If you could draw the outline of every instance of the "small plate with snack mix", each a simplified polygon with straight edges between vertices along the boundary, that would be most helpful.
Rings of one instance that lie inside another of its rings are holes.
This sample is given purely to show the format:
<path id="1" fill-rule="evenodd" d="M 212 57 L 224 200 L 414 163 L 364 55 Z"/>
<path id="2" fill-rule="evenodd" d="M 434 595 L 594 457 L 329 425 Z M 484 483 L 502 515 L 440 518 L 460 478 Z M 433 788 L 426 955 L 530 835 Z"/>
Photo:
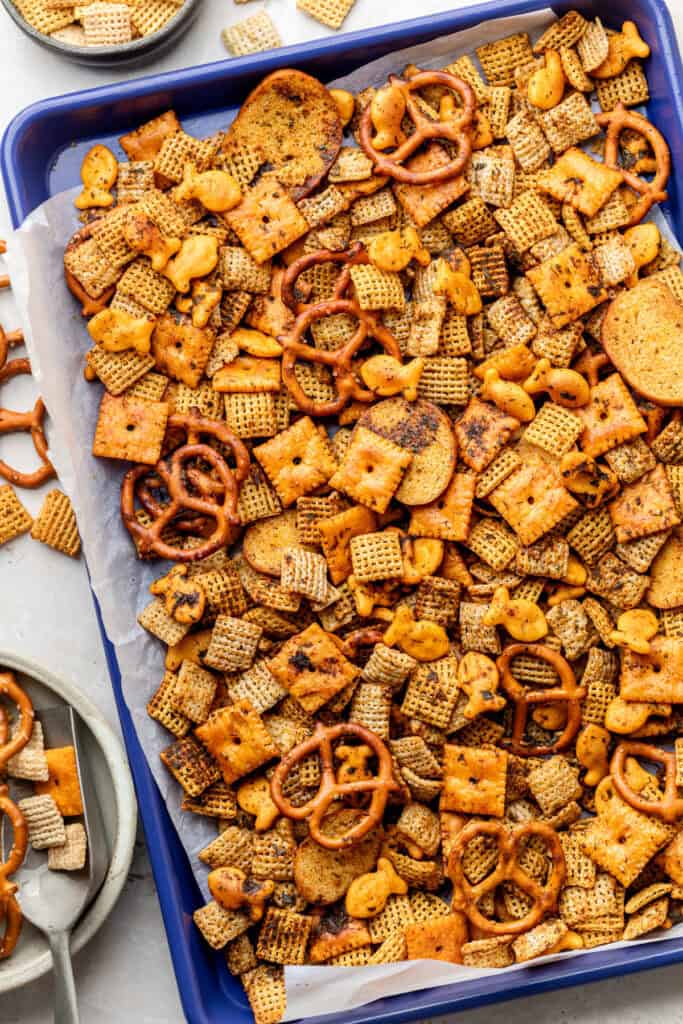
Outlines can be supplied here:
<path id="1" fill-rule="evenodd" d="M 386 993 L 413 1017 L 423 1005 L 444 1012 L 477 993 L 499 998 L 534 988 L 534 978 L 555 983 L 683 956 L 683 588 L 683 390 L 678 328 L 683 322 L 683 258 L 668 222 L 676 185 L 671 161 L 682 132 L 649 98 L 661 50 L 651 16 L 624 20 L 570 10 L 538 32 L 509 30 L 434 61 L 385 60 L 371 84 L 325 86 L 309 62 L 265 60 L 263 77 L 252 73 L 234 121 L 212 109 L 202 126 L 162 102 L 135 122 L 79 137 L 67 233 L 59 244 L 72 301 L 70 342 L 49 355 L 49 331 L 33 340 L 48 406 L 83 445 L 73 477 L 84 547 L 110 646 L 108 652 L 136 775 L 149 787 L 148 764 L 170 814 L 161 821 L 159 803 L 142 811 L 165 844 L 174 825 L 181 843 L 151 852 L 188 1017 L 217 1021 L 227 1005 L 246 1021 L 241 984 L 257 1024 L 273 1024 L 325 991 L 314 968 L 348 968 L 348 991 L 363 989 L 363 967 L 385 967 Z M 418 992 L 423 964 L 434 960 L 453 983 L 441 1002 Z M 63 409 L 54 377 L 61 372 L 70 389 Z M 202 1002 L 187 992 L 189 977 L 203 988 Z M 417 41 L 396 29 L 393 48 Z"/>
<path id="2" fill-rule="evenodd" d="M 198 13 L 202 0 L 156 0 L 152 2 L 133 0 L 97 0 L 79 5 L 65 3 L 60 0 L 0 0 L 8 14 L 23 32 L 43 47 L 76 63 L 101 67 L 111 67 L 141 63 L 164 52 L 188 30 Z"/>
<path id="3" fill-rule="evenodd" d="M 132 782 L 122 747 L 101 715 L 87 699 L 66 682 L 24 658 L 0 650 L 0 833 L 2 837 L 0 875 L 0 994 L 34 980 L 52 969 L 51 957 L 45 936 L 24 918 L 22 911 L 22 886 L 35 886 L 33 872 L 68 872 L 74 879 L 87 881 L 91 868 L 90 846 L 97 845 L 96 874 L 102 885 L 95 887 L 73 932 L 71 951 L 76 952 L 88 942 L 110 913 L 125 883 L 134 848 L 137 814 Z M 82 794 L 86 790 L 93 798 L 87 819 Z M 37 894 L 32 892 L 33 915 L 41 916 Z M 89 830 L 96 826 L 102 834 L 93 840 Z M 66 720 L 58 712 L 71 708 L 72 715 Z M 38 891 L 45 891 L 45 880 Z"/>

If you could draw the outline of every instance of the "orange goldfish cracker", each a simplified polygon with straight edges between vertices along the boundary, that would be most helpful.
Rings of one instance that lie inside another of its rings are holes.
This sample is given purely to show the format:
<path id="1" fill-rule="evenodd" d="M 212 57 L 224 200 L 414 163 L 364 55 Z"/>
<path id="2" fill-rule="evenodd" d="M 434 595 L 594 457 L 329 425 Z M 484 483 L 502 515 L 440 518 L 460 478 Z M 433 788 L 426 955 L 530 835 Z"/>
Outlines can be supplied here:
<path id="1" fill-rule="evenodd" d="M 77 209 L 84 210 L 92 208 L 111 207 L 114 202 L 114 197 L 111 192 L 118 175 L 118 161 L 112 152 L 104 145 L 98 144 L 91 148 L 84 158 L 81 167 L 81 179 L 85 188 L 73 202 Z"/>

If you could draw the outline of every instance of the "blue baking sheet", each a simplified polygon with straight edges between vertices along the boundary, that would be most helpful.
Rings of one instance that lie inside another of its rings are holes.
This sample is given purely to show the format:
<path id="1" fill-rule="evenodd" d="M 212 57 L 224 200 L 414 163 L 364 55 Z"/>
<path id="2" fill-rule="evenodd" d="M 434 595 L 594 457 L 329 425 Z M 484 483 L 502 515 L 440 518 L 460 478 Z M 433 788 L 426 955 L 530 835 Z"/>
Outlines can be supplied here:
<path id="1" fill-rule="evenodd" d="M 265 74 L 284 66 L 296 66 L 328 82 L 392 51 L 470 27 L 484 20 L 530 13 L 549 6 L 541 0 L 501 0 L 361 32 L 342 35 L 266 53 L 139 79 L 41 101 L 19 113 L 7 127 L 1 144 L 0 165 L 14 227 L 47 198 L 77 183 L 82 157 L 94 141 L 115 145 L 119 135 L 172 106 L 189 132 L 204 136 L 225 125 L 250 91 Z M 203 942 L 191 919 L 202 900 L 188 861 L 151 774 L 122 693 L 120 671 L 97 609 L 102 636 L 184 1011 L 191 1024 L 249 1024 L 253 1018 L 240 983 L 227 972 L 222 954 L 213 953 Z M 515 997 L 683 961 L 683 938 L 626 948 L 597 950 L 581 957 L 376 1001 L 357 1009 L 309 1019 L 309 1024 L 369 1024 L 414 1020 Z M 653 50 L 646 66 L 651 95 L 647 113 L 669 140 L 674 171 L 664 209 L 677 235 L 683 238 L 683 205 L 675 168 L 683 166 L 682 67 L 669 11 L 661 0 L 580 0 L 551 5 L 558 16 L 571 7 L 618 29 L 624 19 L 634 19 Z"/>

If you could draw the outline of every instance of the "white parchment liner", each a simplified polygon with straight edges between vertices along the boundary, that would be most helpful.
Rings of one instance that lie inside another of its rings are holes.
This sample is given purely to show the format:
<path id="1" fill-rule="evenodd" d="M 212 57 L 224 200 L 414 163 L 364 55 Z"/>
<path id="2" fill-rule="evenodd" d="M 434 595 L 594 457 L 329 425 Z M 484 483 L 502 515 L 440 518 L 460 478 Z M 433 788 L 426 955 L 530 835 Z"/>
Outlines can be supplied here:
<path id="1" fill-rule="evenodd" d="M 84 356 L 91 344 L 79 308 L 63 284 L 63 247 L 78 226 L 73 200 L 79 188 L 52 197 L 33 212 L 9 241 L 8 258 L 13 288 L 34 372 L 51 417 L 50 452 L 62 485 L 74 502 L 92 586 L 100 605 L 107 634 L 115 647 L 125 696 L 146 756 L 204 895 L 208 898 L 207 870 L 196 854 L 216 836 L 214 820 L 180 811 L 181 789 L 161 765 L 159 754 L 172 737 L 146 714 L 146 705 L 163 676 L 164 647 L 137 624 L 137 615 L 150 601 L 148 586 L 160 573 L 159 563 L 141 563 L 120 518 L 119 501 L 123 466 L 118 462 L 93 458 L 90 449 L 103 388 L 86 382 L 83 376 Z M 347 1010 L 391 995 L 479 978 L 491 974 L 499 975 L 501 991 L 505 989 L 505 972 L 535 968 L 520 964 L 504 969 L 476 969 L 434 961 L 407 962 L 358 968 L 286 967 L 287 1004 L 286 1021 Z M 384 82 L 388 75 L 412 61 L 425 68 L 441 66 L 487 42 L 518 31 L 528 31 L 534 38 L 555 18 L 548 9 L 535 14 L 486 22 L 467 30 L 388 55 L 333 83 L 354 91 Z M 636 942 L 659 942 L 683 934 L 683 924 L 653 938 Z M 535 960 L 533 965 L 586 954 L 579 951 Z M 660 214 L 657 222 L 672 242 L 673 234 Z M 634 944 L 616 943 L 609 948 Z"/>

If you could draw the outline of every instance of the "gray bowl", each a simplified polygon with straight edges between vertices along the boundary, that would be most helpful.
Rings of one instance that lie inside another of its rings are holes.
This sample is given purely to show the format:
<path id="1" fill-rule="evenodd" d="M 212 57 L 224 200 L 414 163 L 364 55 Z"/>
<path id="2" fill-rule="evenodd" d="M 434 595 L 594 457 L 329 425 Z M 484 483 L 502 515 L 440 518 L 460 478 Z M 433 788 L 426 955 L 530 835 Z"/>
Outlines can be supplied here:
<path id="1" fill-rule="evenodd" d="M 0 669 L 12 670 L 32 700 L 39 720 L 40 709 L 62 704 L 69 704 L 80 719 L 84 760 L 98 796 L 109 857 L 109 869 L 100 890 L 84 912 L 74 930 L 71 946 L 73 952 L 80 950 L 94 935 L 109 915 L 125 885 L 134 850 L 137 819 L 137 806 L 131 777 L 123 747 L 102 715 L 84 694 L 36 663 L 12 652 L 0 649 Z M 51 970 L 52 963 L 48 945 L 44 935 L 25 921 L 21 936 L 12 957 L 0 963 L 0 1005 L 4 993 L 31 982 Z"/>
<path id="2" fill-rule="evenodd" d="M 39 32 L 30 25 L 22 16 L 11 0 L 0 0 L 6 11 L 24 33 L 45 48 L 64 57 L 73 62 L 84 65 L 105 68 L 139 64 L 156 57 L 171 47 L 189 28 L 199 11 L 202 0 L 186 0 L 183 6 L 158 32 L 127 43 L 111 47 L 103 46 L 84 47 L 65 44 Z"/>

